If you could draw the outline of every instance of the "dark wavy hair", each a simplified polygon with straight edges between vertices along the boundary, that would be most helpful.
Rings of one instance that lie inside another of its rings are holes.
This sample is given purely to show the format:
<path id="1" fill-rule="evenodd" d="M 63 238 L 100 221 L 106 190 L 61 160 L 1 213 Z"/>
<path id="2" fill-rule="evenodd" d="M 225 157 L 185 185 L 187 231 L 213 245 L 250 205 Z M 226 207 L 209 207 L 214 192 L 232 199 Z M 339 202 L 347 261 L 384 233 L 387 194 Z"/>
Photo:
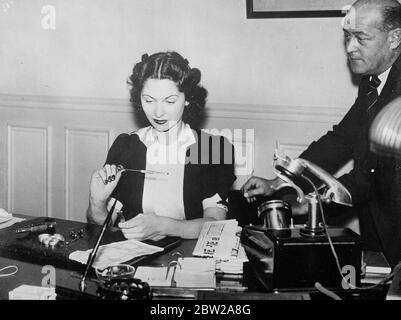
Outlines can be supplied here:
<path id="1" fill-rule="evenodd" d="M 183 122 L 190 122 L 200 114 L 205 106 L 207 95 L 207 90 L 200 85 L 201 73 L 199 69 L 190 67 L 188 61 L 176 52 L 159 52 L 149 56 L 146 54 L 142 55 L 141 62 L 136 63 L 128 82 L 131 86 L 130 95 L 130 99 L 135 109 L 143 111 L 141 103 L 141 94 L 144 84 L 147 79 L 169 79 L 176 83 L 178 90 L 185 94 L 185 99 L 188 103 L 184 110 L 183 117 Z"/>

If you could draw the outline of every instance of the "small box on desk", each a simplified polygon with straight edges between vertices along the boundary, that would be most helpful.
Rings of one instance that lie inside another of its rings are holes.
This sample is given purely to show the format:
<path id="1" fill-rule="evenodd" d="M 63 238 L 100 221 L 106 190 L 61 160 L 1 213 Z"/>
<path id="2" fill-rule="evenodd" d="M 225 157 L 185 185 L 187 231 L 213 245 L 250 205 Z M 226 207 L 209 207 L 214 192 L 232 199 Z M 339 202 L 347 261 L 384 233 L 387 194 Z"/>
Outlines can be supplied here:
<path id="1" fill-rule="evenodd" d="M 256 276 L 267 290 L 297 290 L 314 289 L 315 283 L 319 282 L 325 287 L 333 289 L 342 289 L 342 279 L 328 241 L 327 236 L 305 237 L 300 234 L 300 228 L 281 230 L 273 230 L 255 226 L 246 226 L 243 231 L 242 241 L 248 257 Z M 362 249 L 359 236 L 349 229 L 329 228 L 328 231 L 339 259 L 340 266 L 344 269 L 344 276 L 349 276 L 352 271 L 355 277 L 354 285 L 359 286 L 360 282 Z"/>

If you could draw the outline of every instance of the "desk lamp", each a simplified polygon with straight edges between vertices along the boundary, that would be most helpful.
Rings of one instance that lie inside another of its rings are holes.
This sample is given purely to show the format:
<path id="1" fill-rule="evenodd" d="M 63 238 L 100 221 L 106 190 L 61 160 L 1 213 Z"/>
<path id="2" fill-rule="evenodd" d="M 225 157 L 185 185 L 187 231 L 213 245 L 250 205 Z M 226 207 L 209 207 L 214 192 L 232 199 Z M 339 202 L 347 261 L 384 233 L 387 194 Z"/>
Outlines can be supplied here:
<path id="1" fill-rule="evenodd" d="M 369 134 L 370 142 L 370 149 L 377 154 L 383 155 L 394 156 L 401 159 L 401 97 L 395 99 L 380 111 L 372 123 Z"/>

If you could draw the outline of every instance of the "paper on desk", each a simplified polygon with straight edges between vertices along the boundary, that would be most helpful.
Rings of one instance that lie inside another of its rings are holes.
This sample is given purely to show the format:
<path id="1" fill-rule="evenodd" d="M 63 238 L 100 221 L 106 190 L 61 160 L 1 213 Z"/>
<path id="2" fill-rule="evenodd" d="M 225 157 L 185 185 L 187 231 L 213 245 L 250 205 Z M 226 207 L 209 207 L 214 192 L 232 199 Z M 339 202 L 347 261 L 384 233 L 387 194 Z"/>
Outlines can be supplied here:
<path id="1" fill-rule="evenodd" d="M 209 222 L 205 223 L 201 231 L 200 236 L 196 245 L 193 255 L 205 257 L 213 257 L 216 262 L 216 272 L 222 273 L 239 274 L 243 274 L 243 263 L 248 261 L 245 251 L 241 244 L 240 239 L 242 228 L 238 226 L 237 220 L 227 220 L 225 221 Z"/>
<path id="2" fill-rule="evenodd" d="M 134 258 L 145 255 L 150 255 L 159 252 L 163 251 L 165 249 L 155 246 L 149 245 L 134 239 L 122 241 L 100 246 L 97 253 L 96 258 L 93 265 L 94 268 L 103 269 L 110 266 L 126 262 Z M 69 255 L 69 259 L 77 261 L 86 265 L 88 257 L 92 250 L 93 249 L 88 249 L 90 250 L 82 251 L 78 250 L 73 252 Z"/>
<path id="3" fill-rule="evenodd" d="M 215 260 L 208 258 L 200 258 L 186 257 L 184 258 L 179 258 L 174 277 L 175 282 L 177 287 L 190 288 L 207 289 L 211 289 L 216 288 L 215 267 Z"/>
<path id="4" fill-rule="evenodd" d="M 187 257 L 183 258 L 179 258 L 178 261 L 180 267 L 181 265 L 181 268 L 177 267 L 181 270 L 185 272 L 191 272 L 195 274 L 198 273 L 206 272 L 210 272 L 214 273 L 215 271 L 215 260 L 210 258 L 200 258 L 190 257 Z"/>
<path id="5" fill-rule="evenodd" d="M 236 257 L 232 257 L 227 259 L 216 259 L 216 272 L 222 273 L 233 274 L 243 274 L 243 266 L 244 262 L 248 261 L 245 251 L 242 245 L 239 242 L 238 254 Z"/>
<path id="6" fill-rule="evenodd" d="M 234 218 L 233 220 L 213 221 L 209 221 L 204 223 L 194 250 L 193 253 L 194 256 L 208 257 L 223 258 L 230 258 L 233 254 L 232 250 L 236 248 L 238 240 L 236 235 L 238 223 Z M 234 252 L 235 256 L 237 254 Z"/>
<path id="7" fill-rule="evenodd" d="M 13 215 L 5 210 L 1 208 L 0 209 L 0 229 L 2 229 L 10 226 L 18 222 L 25 220 L 24 218 L 13 217 Z"/>
<path id="8" fill-rule="evenodd" d="M 56 300 L 56 295 L 55 288 L 49 287 L 42 287 L 30 285 L 26 285 L 24 284 L 14 289 L 9 292 L 9 300 Z"/>
<path id="9" fill-rule="evenodd" d="M 143 281 L 148 283 L 151 286 L 171 286 L 172 278 L 173 274 L 173 270 L 171 270 L 167 275 L 167 267 L 154 267 L 138 266 L 135 273 L 135 278 L 137 278 Z"/>
<path id="10" fill-rule="evenodd" d="M 152 286 L 171 286 L 173 281 L 175 281 L 175 287 L 185 288 L 212 289 L 216 287 L 215 272 L 215 259 L 186 257 L 184 258 L 179 258 L 176 266 L 170 268 L 169 272 L 167 274 L 168 267 L 147 267 L 139 266 L 135 273 L 135 278 L 138 278 Z"/>
<path id="11" fill-rule="evenodd" d="M 196 274 L 184 272 L 177 268 L 174 279 L 176 283 L 176 287 L 186 288 L 207 289 L 212 289 L 216 288 L 216 282 L 215 273 L 202 273 Z"/>

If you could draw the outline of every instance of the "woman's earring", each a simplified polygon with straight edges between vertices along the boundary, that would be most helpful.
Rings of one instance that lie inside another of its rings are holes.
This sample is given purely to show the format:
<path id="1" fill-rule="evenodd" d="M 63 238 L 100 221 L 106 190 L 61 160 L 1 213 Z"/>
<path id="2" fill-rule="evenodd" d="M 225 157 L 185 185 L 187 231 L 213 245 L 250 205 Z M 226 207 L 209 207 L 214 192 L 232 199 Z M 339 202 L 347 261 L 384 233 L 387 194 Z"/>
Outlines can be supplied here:
<path id="1" fill-rule="evenodd" d="M 189 104 L 189 102 L 187 101 L 185 101 L 184 106 L 188 106 Z"/>

